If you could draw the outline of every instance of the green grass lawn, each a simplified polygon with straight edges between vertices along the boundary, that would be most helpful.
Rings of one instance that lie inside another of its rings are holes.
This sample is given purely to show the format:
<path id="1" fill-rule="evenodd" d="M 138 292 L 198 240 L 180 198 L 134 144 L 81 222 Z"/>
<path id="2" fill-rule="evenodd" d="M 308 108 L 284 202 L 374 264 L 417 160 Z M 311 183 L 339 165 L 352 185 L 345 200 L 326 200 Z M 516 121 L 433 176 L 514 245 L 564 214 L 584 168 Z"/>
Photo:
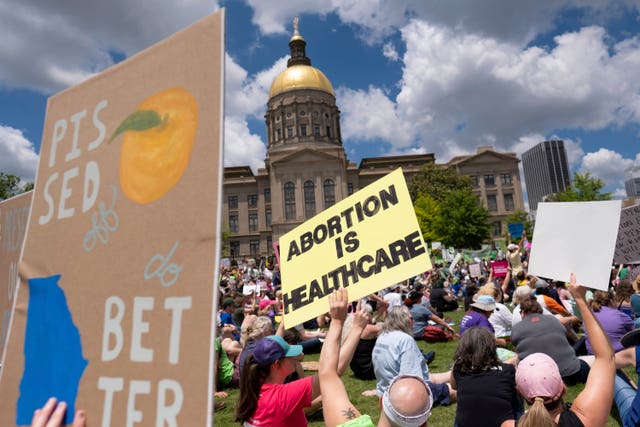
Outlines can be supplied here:
<path id="1" fill-rule="evenodd" d="M 354 377 L 351 371 L 347 370 L 342 378 L 349 393 L 350 398 L 354 405 L 363 413 L 369 414 L 376 424 L 379 417 L 378 401 L 377 397 L 364 397 L 361 393 L 366 390 L 375 388 L 376 381 L 363 381 Z M 422 351 L 435 350 L 436 354 L 435 360 L 429 365 L 430 372 L 442 372 L 449 369 L 457 344 L 457 340 L 452 342 L 431 344 L 421 341 L 417 342 Z M 227 404 L 226 408 L 214 414 L 214 426 L 223 426 L 238 425 L 234 421 L 233 413 L 239 390 L 227 390 L 229 396 L 224 400 Z M 444 426 L 448 427 L 453 426 L 453 421 L 455 417 L 456 404 L 446 407 L 435 407 L 429 420 L 429 426 L 434 427 Z M 584 385 L 577 385 L 569 388 L 565 400 L 569 402 L 573 401 L 582 389 Z M 309 426 L 324 426 L 322 411 L 309 418 Z M 607 426 L 620 426 L 617 411 L 614 404 L 608 421 Z M 446 313 L 458 326 L 463 311 Z M 305 355 L 305 360 L 312 361 L 318 361 L 319 354 Z M 627 369 L 627 374 L 635 381 L 636 377 L 634 369 Z"/>

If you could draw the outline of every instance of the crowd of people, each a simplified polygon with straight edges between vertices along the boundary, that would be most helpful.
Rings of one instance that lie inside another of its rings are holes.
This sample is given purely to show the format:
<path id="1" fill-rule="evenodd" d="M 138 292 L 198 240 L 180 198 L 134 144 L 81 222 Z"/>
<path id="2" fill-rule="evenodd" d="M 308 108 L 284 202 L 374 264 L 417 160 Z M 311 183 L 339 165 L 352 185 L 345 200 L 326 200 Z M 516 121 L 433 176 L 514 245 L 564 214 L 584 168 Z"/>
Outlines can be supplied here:
<path id="1" fill-rule="evenodd" d="M 640 331 L 635 320 L 640 318 L 640 277 L 633 277 L 630 266 L 613 266 L 608 291 L 586 289 L 572 273 L 568 284 L 527 274 L 526 250 L 520 245 L 510 245 L 506 258 L 510 264 L 505 275 L 495 275 L 489 263 L 481 262 L 480 276 L 471 278 L 468 263 L 446 268 L 440 266 L 360 299 L 350 301 L 347 289 L 336 289 L 329 297 L 325 313 L 300 325 L 285 325 L 282 315 L 281 278 L 277 266 L 258 260 L 223 266 L 219 283 L 214 400 L 216 412 L 233 403 L 235 421 L 247 427 L 270 426 L 306 426 L 308 415 L 321 413 L 327 426 L 372 426 L 375 418 L 378 426 L 426 426 L 433 407 L 455 405 L 455 419 L 450 420 L 454 426 L 604 426 L 614 406 L 624 427 L 640 425 L 640 403 L 635 384 L 622 369 L 633 366 L 640 372 Z M 440 330 L 444 339 L 457 339 L 455 352 L 446 372 L 433 372 L 428 368 L 435 352 L 421 352 L 418 340 L 432 341 L 434 328 Z M 376 387 L 361 394 L 378 401 L 379 414 L 361 414 L 341 377 L 349 370 L 355 378 L 376 381 Z M 49 421 L 64 412 L 60 402 L 52 401 L 34 415 L 34 426 L 57 426 Z M 564 402 L 568 385 L 583 384 L 582 390 L 572 402 Z M 304 354 L 319 353 L 319 362 L 307 372 L 303 368 Z M 451 311 L 463 311 L 459 326 L 450 321 Z M 79 411 L 73 426 L 84 426 L 86 415 Z M 228 390 L 238 388 L 238 398 L 232 403 L 228 398 Z"/>
<path id="2" fill-rule="evenodd" d="M 337 290 L 329 299 L 327 312 L 301 325 L 285 325 L 281 318 L 280 276 L 277 267 L 238 265 L 223 270 L 221 284 L 220 344 L 230 360 L 236 348 L 224 331 L 228 329 L 239 334 L 239 355 L 234 366 L 240 373 L 239 400 L 236 404 L 235 420 L 246 426 L 307 425 L 305 416 L 322 410 L 326 425 L 372 426 L 371 414 L 363 416 L 353 404 L 341 377 L 349 367 L 354 378 L 377 381 L 375 389 L 364 391 L 364 395 L 379 398 L 378 426 L 426 425 L 432 406 L 456 404 L 456 415 L 450 425 L 463 426 L 605 425 L 615 401 L 626 426 L 640 419 L 640 399 L 636 400 L 635 385 L 620 368 L 637 365 L 636 343 L 624 345 L 620 339 L 636 327 L 636 318 L 640 318 L 640 278 L 629 280 L 630 266 L 613 266 L 609 291 L 589 290 L 578 285 L 573 275 L 569 284 L 527 274 L 527 252 L 522 245 L 510 244 L 504 257 L 509 266 L 505 275 L 494 275 L 490 262 L 480 262 L 480 276 L 471 278 L 469 264 L 462 263 L 450 269 L 440 266 L 356 301 L 348 301 L 347 290 Z M 428 368 L 435 352 L 422 352 L 417 342 L 432 337 L 425 330 L 439 328 L 446 337 L 460 337 L 448 371 L 432 373 Z M 321 353 L 316 374 L 306 376 L 301 366 L 303 354 Z M 584 383 L 584 389 L 571 404 L 563 401 L 567 386 Z M 225 396 L 224 389 L 234 386 L 227 375 L 217 375 L 218 396 Z M 273 347 L 277 339 L 278 344 L 272 358 L 262 357 L 261 342 Z M 457 310 L 465 310 L 458 329 L 448 315 Z M 247 346 L 246 334 L 253 334 L 253 344 Z M 410 391 L 411 400 L 398 390 Z M 217 399 L 218 406 L 226 405 L 225 399 Z"/>

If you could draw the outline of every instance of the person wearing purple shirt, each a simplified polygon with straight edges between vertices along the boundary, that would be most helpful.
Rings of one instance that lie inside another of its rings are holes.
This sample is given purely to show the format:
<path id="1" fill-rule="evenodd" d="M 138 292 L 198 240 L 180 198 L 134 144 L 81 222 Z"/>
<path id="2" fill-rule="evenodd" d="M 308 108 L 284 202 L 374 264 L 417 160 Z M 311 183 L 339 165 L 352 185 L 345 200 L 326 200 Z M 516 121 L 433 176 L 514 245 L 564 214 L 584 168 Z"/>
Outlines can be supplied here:
<path id="1" fill-rule="evenodd" d="M 470 309 L 462 318 L 460 324 L 460 333 L 461 335 L 468 329 L 475 326 L 487 328 L 494 334 L 494 329 L 488 319 L 494 310 L 495 308 L 495 301 L 493 297 L 488 295 L 474 295 L 474 302 L 470 305 Z"/>
<path id="2" fill-rule="evenodd" d="M 613 301 L 613 294 L 609 291 L 596 291 L 591 302 L 591 308 L 609 339 L 613 348 L 614 352 L 619 352 L 624 348 L 620 341 L 622 336 L 634 328 L 634 321 L 627 315 L 623 312 L 612 307 Z M 594 354 L 589 338 L 587 335 L 586 345 L 588 354 L 590 355 Z"/>

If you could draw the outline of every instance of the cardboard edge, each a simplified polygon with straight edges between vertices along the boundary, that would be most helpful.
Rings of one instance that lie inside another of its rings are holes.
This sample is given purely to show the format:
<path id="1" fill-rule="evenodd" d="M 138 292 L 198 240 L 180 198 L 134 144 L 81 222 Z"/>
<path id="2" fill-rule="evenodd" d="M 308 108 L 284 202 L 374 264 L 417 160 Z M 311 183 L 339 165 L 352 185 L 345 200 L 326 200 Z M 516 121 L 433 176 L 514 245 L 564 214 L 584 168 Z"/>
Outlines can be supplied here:
<path id="1" fill-rule="evenodd" d="M 220 47 L 222 55 L 220 63 L 220 106 L 219 146 L 218 157 L 219 161 L 218 180 L 220 188 L 217 195 L 216 216 L 216 235 L 213 278 L 214 282 L 212 288 L 213 293 L 212 304 L 210 344 L 209 353 L 209 377 L 207 406 L 206 427 L 213 425 L 214 400 L 215 372 L 214 368 L 215 364 L 215 349 L 217 308 L 219 303 L 218 298 L 218 279 L 220 272 L 220 268 L 219 261 L 221 257 L 221 250 L 222 246 L 221 235 L 222 207 L 223 199 L 222 190 L 224 174 L 224 130 L 225 68 L 225 59 L 226 55 L 225 44 L 225 21 L 226 11 L 224 7 L 215 13 L 219 13 L 221 22 L 220 29 Z"/>

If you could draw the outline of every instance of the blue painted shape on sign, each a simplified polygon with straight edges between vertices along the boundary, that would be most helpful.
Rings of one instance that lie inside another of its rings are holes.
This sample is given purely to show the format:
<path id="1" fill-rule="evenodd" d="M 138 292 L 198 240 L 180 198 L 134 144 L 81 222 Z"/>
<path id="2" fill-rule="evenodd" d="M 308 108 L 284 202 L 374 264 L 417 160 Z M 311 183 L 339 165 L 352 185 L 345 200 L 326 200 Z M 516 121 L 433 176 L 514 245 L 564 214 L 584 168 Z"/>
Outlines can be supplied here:
<path id="1" fill-rule="evenodd" d="M 74 325 L 64 292 L 58 285 L 61 275 L 29 279 L 29 299 L 24 347 L 24 369 L 20 385 L 20 393 L 17 404 L 16 424 L 21 425 L 30 425 L 34 411 L 42 407 L 50 396 L 67 403 L 66 423 L 71 425 L 75 411 L 75 402 L 81 377 L 88 364 L 82 353 L 82 343 L 78 328 Z"/>

